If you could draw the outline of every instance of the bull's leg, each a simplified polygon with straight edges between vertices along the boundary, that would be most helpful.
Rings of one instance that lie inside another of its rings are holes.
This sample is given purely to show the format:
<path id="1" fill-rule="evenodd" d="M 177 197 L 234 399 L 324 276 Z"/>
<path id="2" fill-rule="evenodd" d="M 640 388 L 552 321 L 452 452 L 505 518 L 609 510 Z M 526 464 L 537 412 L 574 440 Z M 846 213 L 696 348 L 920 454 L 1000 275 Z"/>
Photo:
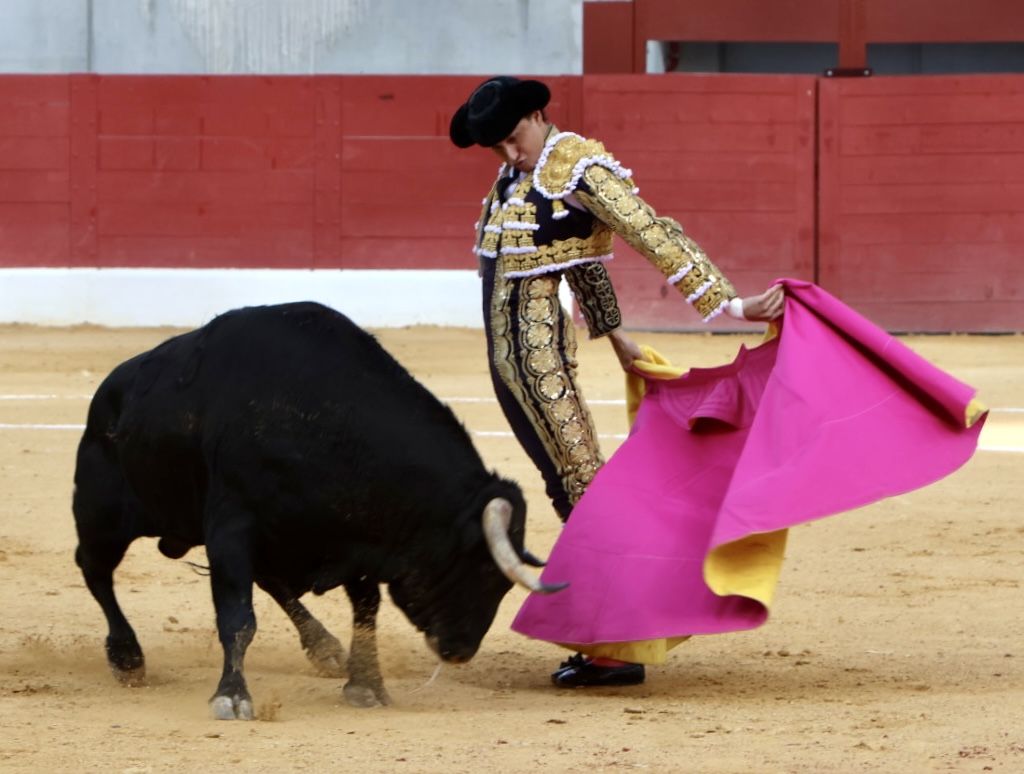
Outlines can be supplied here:
<path id="1" fill-rule="evenodd" d="M 298 599 L 296 595 L 286 585 L 271 579 L 258 579 L 257 584 L 273 598 L 281 607 L 295 626 L 300 636 L 300 642 L 309 660 L 320 675 L 327 677 L 341 678 L 345 676 L 345 651 L 340 641 L 321 624 Z"/>
<path id="2" fill-rule="evenodd" d="M 131 540 L 113 540 L 105 542 L 80 542 L 75 554 L 76 562 L 82 571 L 86 585 L 102 609 L 108 624 L 108 635 L 106 641 L 106 652 L 108 663 L 114 675 L 121 683 L 131 686 L 141 685 L 145 678 L 145 667 L 144 656 L 134 631 L 120 608 L 113 588 L 113 572 L 122 559 Z"/>
<path id="3" fill-rule="evenodd" d="M 73 509 L 79 541 L 74 557 L 82 572 L 86 585 L 101 607 L 108 624 L 106 651 L 108 662 L 116 679 L 127 685 L 140 685 L 145 679 L 144 656 L 134 631 L 121 610 L 114 592 L 113 574 L 130 544 L 138 535 L 133 531 L 128 491 L 117 463 L 112 457 L 112 450 L 87 435 L 79 449 L 76 467 Z"/>
<path id="4" fill-rule="evenodd" d="M 210 567 L 211 584 L 219 637 L 224 653 L 223 672 L 210 704 L 214 717 L 224 720 L 236 719 L 250 720 L 254 718 L 253 703 L 244 678 L 244 659 L 247 648 L 255 635 L 256 621 L 252 603 L 252 587 L 254 580 L 252 565 L 249 517 L 241 512 L 222 505 L 215 514 L 207 513 L 206 549 Z"/>
<path id="5" fill-rule="evenodd" d="M 390 704 L 391 700 L 383 684 L 378 658 L 376 640 L 376 618 L 380 602 L 380 593 L 378 584 L 368 581 L 358 581 L 344 585 L 353 606 L 353 633 L 348 665 L 349 680 L 343 690 L 346 701 L 352 706 L 365 707 Z"/>

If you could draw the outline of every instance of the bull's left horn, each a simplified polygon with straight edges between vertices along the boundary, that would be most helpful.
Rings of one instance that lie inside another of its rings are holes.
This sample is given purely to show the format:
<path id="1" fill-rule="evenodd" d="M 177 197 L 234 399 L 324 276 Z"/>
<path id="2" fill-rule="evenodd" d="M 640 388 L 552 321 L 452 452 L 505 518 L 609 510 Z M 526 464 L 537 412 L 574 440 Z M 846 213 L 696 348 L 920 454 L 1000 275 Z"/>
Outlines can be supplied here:
<path id="1" fill-rule="evenodd" d="M 482 518 L 484 535 L 494 561 L 508 579 L 532 591 L 542 593 L 552 593 L 566 588 L 569 583 L 549 584 L 543 583 L 528 570 L 517 554 L 509 538 L 508 533 L 513 509 L 510 502 L 502 498 L 495 498 L 488 503 L 484 510 Z"/>

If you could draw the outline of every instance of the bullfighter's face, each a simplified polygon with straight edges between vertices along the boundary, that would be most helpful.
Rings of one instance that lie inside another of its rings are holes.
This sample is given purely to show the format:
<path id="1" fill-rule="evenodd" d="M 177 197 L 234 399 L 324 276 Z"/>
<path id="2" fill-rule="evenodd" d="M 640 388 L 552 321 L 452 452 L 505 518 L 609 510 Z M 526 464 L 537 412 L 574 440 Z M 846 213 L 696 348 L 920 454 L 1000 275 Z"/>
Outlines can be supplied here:
<path id="1" fill-rule="evenodd" d="M 503 140 L 490 147 L 503 162 L 521 172 L 531 173 L 537 165 L 547 137 L 549 126 L 541 111 L 537 110 L 520 120 L 513 131 Z"/>

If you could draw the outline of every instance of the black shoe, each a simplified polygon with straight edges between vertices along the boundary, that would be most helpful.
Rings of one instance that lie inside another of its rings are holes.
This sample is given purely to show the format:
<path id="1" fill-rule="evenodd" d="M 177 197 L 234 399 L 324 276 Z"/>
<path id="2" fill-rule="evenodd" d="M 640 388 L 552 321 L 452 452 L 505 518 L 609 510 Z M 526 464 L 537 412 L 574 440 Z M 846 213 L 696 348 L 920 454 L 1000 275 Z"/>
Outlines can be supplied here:
<path id="1" fill-rule="evenodd" d="M 620 666 L 598 666 L 578 653 L 566 662 L 551 676 L 553 684 L 560 687 L 611 686 L 626 686 L 643 684 L 645 678 L 645 668 L 643 664 L 626 663 Z"/>
<path id="2" fill-rule="evenodd" d="M 552 679 L 561 672 L 569 668 L 578 668 L 583 666 L 590 660 L 583 654 L 578 652 L 561 663 L 558 668 L 552 675 Z"/>

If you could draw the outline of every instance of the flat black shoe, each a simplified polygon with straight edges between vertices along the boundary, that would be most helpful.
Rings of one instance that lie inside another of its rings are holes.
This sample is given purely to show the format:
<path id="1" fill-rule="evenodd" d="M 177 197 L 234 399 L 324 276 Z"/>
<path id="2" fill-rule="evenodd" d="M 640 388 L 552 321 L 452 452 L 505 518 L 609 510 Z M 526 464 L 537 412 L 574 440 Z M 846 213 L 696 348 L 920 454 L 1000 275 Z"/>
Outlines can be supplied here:
<path id="1" fill-rule="evenodd" d="M 582 663 L 574 664 L 560 669 L 552 674 L 552 683 L 560 687 L 581 687 L 626 686 L 643 684 L 645 677 L 645 668 L 643 664 L 624 664 L 620 666 L 598 666 L 587 660 L 581 658 Z"/>
<path id="2" fill-rule="evenodd" d="M 580 668 L 586 665 L 589 659 L 581 653 L 577 653 L 560 663 L 558 669 L 553 672 L 551 676 L 553 681 L 562 672 L 568 669 L 576 668 Z"/>

